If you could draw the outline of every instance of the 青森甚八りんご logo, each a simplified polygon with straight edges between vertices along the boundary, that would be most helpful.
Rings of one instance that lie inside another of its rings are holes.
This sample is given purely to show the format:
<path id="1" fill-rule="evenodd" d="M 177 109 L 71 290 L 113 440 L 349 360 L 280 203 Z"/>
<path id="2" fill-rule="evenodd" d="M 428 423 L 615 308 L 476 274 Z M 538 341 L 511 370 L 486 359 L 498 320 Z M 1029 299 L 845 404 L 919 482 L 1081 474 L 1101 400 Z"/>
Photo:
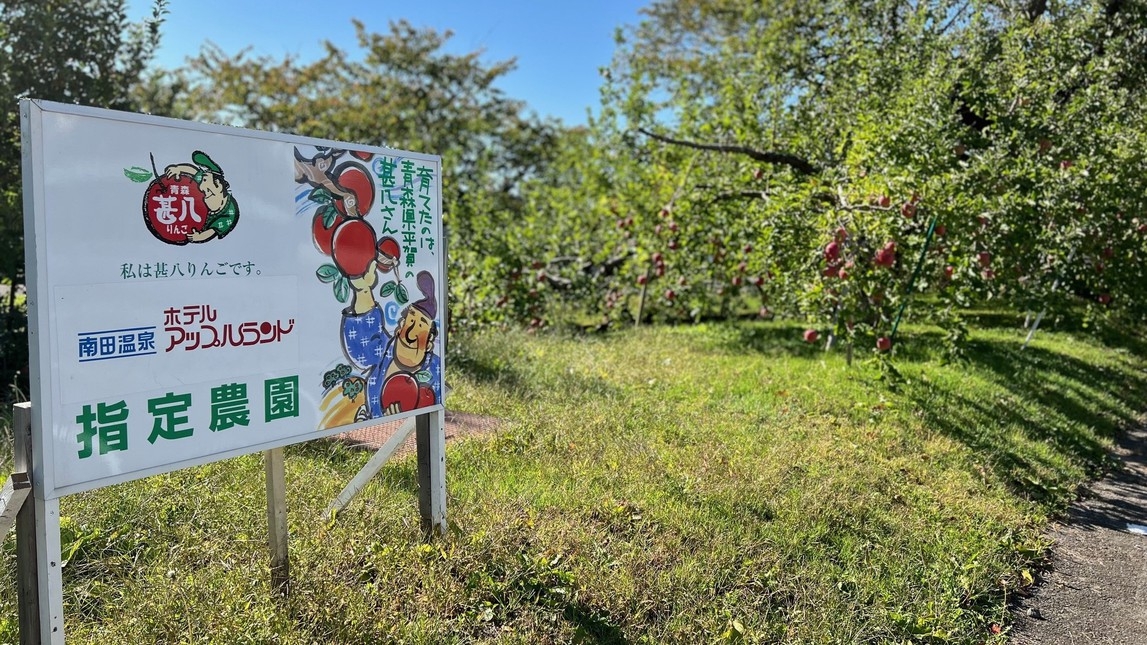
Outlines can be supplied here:
<path id="1" fill-rule="evenodd" d="M 239 218 L 239 207 L 225 178 L 223 169 L 205 152 L 196 150 L 191 154 L 191 163 L 176 163 L 167 166 L 162 174 L 157 171 L 152 157 L 152 173 L 145 168 L 135 167 L 124 170 L 125 175 L 134 181 L 141 182 L 151 180 L 145 192 L 142 205 L 145 224 L 150 232 L 159 240 L 169 244 L 182 245 L 189 242 L 200 243 L 223 238 L 235 228 Z"/>

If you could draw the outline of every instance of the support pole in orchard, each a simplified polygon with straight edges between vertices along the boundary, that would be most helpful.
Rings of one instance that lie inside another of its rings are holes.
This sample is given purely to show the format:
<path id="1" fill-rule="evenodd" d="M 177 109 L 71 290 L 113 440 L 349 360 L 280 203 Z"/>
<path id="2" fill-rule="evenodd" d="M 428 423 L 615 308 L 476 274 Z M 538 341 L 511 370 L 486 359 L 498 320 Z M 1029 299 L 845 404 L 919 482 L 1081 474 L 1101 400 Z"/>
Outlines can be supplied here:
<path id="1" fill-rule="evenodd" d="M 1046 307 L 1039 312 L 1031 326 L 1021 349 L 1025 349 L 1029 345 L 1035 334 L 1046 312 Z M 1061 275 L 1057 275 L 1050 290 L 1054 293 L 1057 289 L 1061 280 Z M 1076 248 L 1072 248 L 1065 265 L 1070 265 L 1075 255 Z"/>
<path id="2" fill-rule="evenodd" d="M 912 275 L 904 290 L 904 296 L 900 307 L 895 318 L 890 335 L 890 340 L 894 341 L 901 319 L 909 301 L 909 297 L 915 292 L 915 283 L 921 271 L 934 234 L 937 220 L 937 215 L 933 215 L 930 221 L 926 236 L 925 242 Z"/>

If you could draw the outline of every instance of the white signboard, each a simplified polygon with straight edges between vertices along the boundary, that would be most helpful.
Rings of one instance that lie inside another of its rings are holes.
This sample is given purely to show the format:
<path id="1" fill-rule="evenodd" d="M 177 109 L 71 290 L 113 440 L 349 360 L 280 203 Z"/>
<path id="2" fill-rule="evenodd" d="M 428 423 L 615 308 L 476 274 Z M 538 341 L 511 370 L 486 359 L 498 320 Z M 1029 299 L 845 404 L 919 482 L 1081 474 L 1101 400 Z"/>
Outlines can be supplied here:
<path id="1" fill-rule="evenodd" d="M 30 100 L 23 104 L 26 243 L 36 458 L 36 495 L 50 498 L 426 412 L 442 409 L 446 290 L 442 238 L 440 158 L 436 156 Z"/>

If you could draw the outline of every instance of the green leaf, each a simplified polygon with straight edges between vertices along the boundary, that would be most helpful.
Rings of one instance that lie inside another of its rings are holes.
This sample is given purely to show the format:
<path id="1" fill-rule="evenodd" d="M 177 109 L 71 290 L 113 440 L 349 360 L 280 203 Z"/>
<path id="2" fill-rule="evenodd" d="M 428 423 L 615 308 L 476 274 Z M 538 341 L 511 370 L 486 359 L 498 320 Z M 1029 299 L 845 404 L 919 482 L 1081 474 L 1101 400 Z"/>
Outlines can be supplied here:
<path id="1" fill-rule="evenodd" d="M 350 297 L 351 288 L 349 282 L 346 277 L 340 276 L 334 283 L 333 287 L 335 296 L 338 301 L 342 303 L 346 303 Z"/>
<path id="2" fill-rule="evenodd" d="M 328 204 L 320 207 L 319 213 L 322 218 L 324 228 L 329 229 L 335 225 L 335 220 L 338 215 L 338 211 L 332 205 Z"/>
<path id="3" fill-rule="evenodd" d="M 415 374 L 416 380 L 421 383 L 429 383 L 432 379 L 430 372 L 426 370 L 421 370 Z"/>
<path id="4" fill-rule="evenodd" d="M 333 282 L 341 276 L 340 271 L 332 264 L 324 264 L 317 269 L 316 274 L 319 280 L 324 283 L 329 283 Z"/>
<path id="5" fill-rule="evenodd" d="M 321 187 L 316 187 L 311 192 L 308 197 L 312 201 L 322 204 L 330 204 L 333 202 L 334 198 L 330 191 Z"/>
<path id="6" fill-rule="evenodd" d="M 380 297 L 387 297 L 395 293 L 397 286 L 395 282 L 387 282 L 380 287 L 379 293 Z"/>
<path id="7" fill-rule="evenodd" d="M 132 181 L 135 182 L 140 183 L 148 181 L 152 178 L 152 174 L 150 170 L 137 166 L 123 169 L 124 175 Z"/>
<path id="8" fill-rule="evenodd" d="M 409 299 L 407 290 L 405 285 L 399 284 L 397 288 L 396 299 L 399 304 L 406 304 Z"/>

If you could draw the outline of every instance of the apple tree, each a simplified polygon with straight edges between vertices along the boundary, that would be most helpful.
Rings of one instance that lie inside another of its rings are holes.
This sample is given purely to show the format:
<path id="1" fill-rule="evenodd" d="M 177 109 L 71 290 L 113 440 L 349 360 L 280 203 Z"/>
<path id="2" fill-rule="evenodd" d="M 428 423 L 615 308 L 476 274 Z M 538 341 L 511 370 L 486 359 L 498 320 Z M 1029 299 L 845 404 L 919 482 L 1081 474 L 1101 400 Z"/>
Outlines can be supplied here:
<path id="1" fill-rule="evenodd" d="M 1063 312 L 1083 306 L 1093 315 L 1143 316 L 1144 274 L 1136 259 L 1144 250 L 1144 118 L 1146 9 L 1120 0 L 1051 2 L 955 1 L 778 2 L 661 0 L 646 8 L 644 21 L 623 34 L 613 65 L 606 72 L 601 112 L 587 134 L 595 150 L 567 168 L 567 186 L 558 172 L 549 186 L 536 187 L 542 238 L 564 230 L 611 231 L 580 247 L 572 235 L 562 254 L 588 257 L 593 248 L 625 248 L 628 260 L 615 272 L 621 283 L 603 284 L 586 309 L 606 309 L 619 285 L 627 289 L 629 305 L 645 292 L 643 315 L 683 319 L 747 311 L 803 317 L 816 329 L 887 349 L 903 313 L 934 317 L 959 341 L 962 310 L 990 299 L 1021 310 Z M 610 226 L 616 218 L 627 222 L 622 241 Z"/>

